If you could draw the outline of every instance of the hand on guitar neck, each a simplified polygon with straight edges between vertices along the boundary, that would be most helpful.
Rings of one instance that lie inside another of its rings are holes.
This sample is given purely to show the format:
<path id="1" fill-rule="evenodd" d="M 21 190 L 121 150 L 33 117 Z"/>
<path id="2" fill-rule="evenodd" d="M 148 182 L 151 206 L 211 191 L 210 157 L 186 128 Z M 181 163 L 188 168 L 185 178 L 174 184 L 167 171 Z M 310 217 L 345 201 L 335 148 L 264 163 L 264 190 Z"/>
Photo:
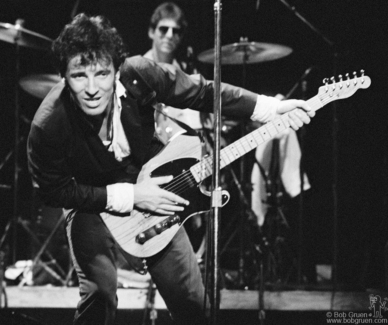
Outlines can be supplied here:
<path id="1" fill-rule="evenodd" d="M 308 105 L 306 101 L 302 100 L 292 99 L 288 99 L 290 100 L 285 100 L 280 102 L 276 112 L 279 114 L 284 114 L 288 112 L 290 127 L 296 131 L 305 124 L 310 124 L 311 118 L 315 116 L 315 111 Z"/>

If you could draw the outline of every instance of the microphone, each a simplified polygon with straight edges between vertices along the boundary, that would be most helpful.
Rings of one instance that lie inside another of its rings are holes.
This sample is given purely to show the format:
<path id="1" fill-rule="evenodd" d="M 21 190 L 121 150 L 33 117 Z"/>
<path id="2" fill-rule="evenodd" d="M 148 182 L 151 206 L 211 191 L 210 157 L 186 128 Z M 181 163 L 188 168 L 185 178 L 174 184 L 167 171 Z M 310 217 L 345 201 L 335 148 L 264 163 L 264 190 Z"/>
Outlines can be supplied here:
<path id="1" fill-rule="evenodd" d="M 316 66 L 312 66 L 308 68 L 307 68 L 304 73 L 300 79 L 301 80 L 305 79 L 311 72 L 312 70 L 316 69 Z"/>
<path id="2" fill-rule="evenodd" d="M 76 0 L 73 7 L 71 12 L 70 14 L 70 18 L 72 19 L 76 16 L 80 2 L 80 0 Z"/>
<path id="3" fill-rule="evenodd" d="M 300 78 L 291 89 L 287 94 L 284 99 L 288 99 L 302 82 L 304 81 L 311 72 L 312 71 L 317 68 L 315 67 L 317 66 L 312 66 L 308 68 L 307 68 L 303 74 Z M 306 86 L 305 84 L 304 86 Z"/>

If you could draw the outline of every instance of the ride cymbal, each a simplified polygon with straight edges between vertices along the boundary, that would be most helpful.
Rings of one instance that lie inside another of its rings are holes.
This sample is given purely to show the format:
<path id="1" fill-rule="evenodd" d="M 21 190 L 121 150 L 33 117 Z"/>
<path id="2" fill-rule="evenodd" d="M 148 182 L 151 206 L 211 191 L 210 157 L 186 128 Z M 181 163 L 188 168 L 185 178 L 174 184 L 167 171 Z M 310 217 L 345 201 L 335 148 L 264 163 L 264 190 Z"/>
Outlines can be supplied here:
<path id="1" fill-rule="evenodd" d="M 61 79 L 60 75 L 50 74 L 36 74 L 30 75 L 22 78 L 19 82 L 21 88 L 31 95 L 32 95 L 40 99 L 44 99 L 54 85 L 58 83 Z"/>
<path id="2" fill-rule="evenodd" d="M 293 52 L 291 48 L 283 45 L 277 44 L 257 42 L 250 42 L 246 40 L 241 40 L 243 41 L 227 45 L 221 46 L 221 64 L 224 65 L 252 64 L 275 60 L 286 56 Z M 214 49 L 210 49 L 203 52 L 198 55 L 198 61 L 205 63 L 214 63 L 214 55 L 215 57 Z"/>
<path id="3" fill-rule="evenodd" d="M 0 40 L 13 44 L 17 44 L 20 46 L 32 48 L 40 50 L 48 50 L 52 44 L 52 40 L 45 36 L 26 29 L 19 25 L 13 25 L 9 23 L 0 23 Z"/>

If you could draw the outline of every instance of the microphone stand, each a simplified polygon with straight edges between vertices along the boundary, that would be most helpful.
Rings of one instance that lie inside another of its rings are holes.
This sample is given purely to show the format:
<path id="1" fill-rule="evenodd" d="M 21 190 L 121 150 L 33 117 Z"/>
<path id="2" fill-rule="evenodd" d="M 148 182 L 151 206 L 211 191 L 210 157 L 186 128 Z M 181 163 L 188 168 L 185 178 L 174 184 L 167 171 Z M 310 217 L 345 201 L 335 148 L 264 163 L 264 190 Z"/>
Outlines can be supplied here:
<path id="1" fill-rule="evenodd" d="M 333 234 L 334 238 L 333 247 L 333 260 L 332 271 L 333 291 L 335 291 L 337 286 L 337 279 L 338 251 L 338 193 L 337 189 L 338 181 L 338 129 L 337 106 L 335 102 L 331 105 L 333 105 L 333 128 L 332 132 L 333 146 L 333 183 L 332 187 L 333 193 Z M 314 26 L 297 11 L 295 7 L 290 5 L 286 0 L 278 0 L 281 2 L 300 20 L 312 30 L 316 34 L 320 36 L 324 41 L 333 51 L 333 71 L 334 75 L 336 75 L 338 59 L 338 54 L 335 49 L 335 43 L 326 36 L 318 29 Z"/>
<path id="2" fill-rule="evenodd" d="M 210 301 L 210 325 L 216 325 L 220 301 L 219 296 L 219 288 L 218 284 L 219 270 L 219 249 L 218 245 L 219 237 L 219 226 L 222 203 L 222 190 L 220 184 L 220 161 L 221 139 L 221 96 L 220 92 L 221 86 L 221 71 L 220 67 L 221 55 L 221 13 L 222 7 L 221 0 L 216 0 L 214 4 L 214 24 L 215 28 L 214 39 L 215 54 L 214 63 L 214 96 L 213 100 L 214 124 L 214 138 L 213 161 L 212 194 L 211 201 L 213 218 L 210 218 L 210 232 L 212 247 L 211 246 L 212 260 L 212 265 L 211 288 L 210 292 L 211 296 Z"/>
<path id="3" fill-rule="evenodd" d="M 299 174 L 300 178 L 300 189 L 298 223 L 298 235 L 297 258 L 297 283 L 300 285 L 302 281 L 302 262 L 303 256 L 302 252 L 303 236 L 303 220 L 304 194 L 304 162 L 303 164 L 304 157 L 303 153 L 304 149 L 304 142 L 305 128 L 303 125 L 300 130 L 300 135 L 299 140 L 301 151 L 300 170 Z M 306 79 L 310 73 L 314 69 L 314 65 L 305 70 L 305 71 L 300 78 L 285 96 L 283 100 L 289 99 L 290 97 L 299 86 L 301 86 L 302 90 L 303 99 L 306 100 L 306 86 L 307 82 Z"/>

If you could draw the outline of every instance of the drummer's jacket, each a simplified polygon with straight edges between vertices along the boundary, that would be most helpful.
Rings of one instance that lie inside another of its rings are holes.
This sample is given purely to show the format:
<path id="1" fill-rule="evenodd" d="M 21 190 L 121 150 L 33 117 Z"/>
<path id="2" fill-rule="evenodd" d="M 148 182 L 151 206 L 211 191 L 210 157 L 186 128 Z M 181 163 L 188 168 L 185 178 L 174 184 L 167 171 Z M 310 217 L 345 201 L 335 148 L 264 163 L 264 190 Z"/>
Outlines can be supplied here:
<path id="1" fill-rule="evenodd" d="M 70 91 L 64 82 L 58 82 L 43 101 L 36 113 L 32 123 L 27 145 L 28 163 L 33 182 L 43 202 L 49 206 L 97 212 L 105 211 L 107 203 L 107 185 L 122 182 L 136 183 L 137 176 L 143 164 L 161 149 L 161 144 L 155 136 L 154 115 L 154 103 L 159 102 L 179 108 L 186 108 L 211 113 L 213 108 L 214 83 L 198 75 L 187 75 L 171 65 L 156 63 L 140 56 L 126 58 L 120 69 L 120 81 L 126 89 L 126 96 L 120 97 L 122 107 L 120 119 L 130 147 L 130 156 L 120 161 L 114 158 L 114 154 L 106 149 L 98 134 L 98 130 L 91 119 L 79 109 L 71 97 Z M 250 117 L 254 110 L 258 94 L 223 83 L 221 83 L 221 100 L 224 114 L 229 116 Z"/>

